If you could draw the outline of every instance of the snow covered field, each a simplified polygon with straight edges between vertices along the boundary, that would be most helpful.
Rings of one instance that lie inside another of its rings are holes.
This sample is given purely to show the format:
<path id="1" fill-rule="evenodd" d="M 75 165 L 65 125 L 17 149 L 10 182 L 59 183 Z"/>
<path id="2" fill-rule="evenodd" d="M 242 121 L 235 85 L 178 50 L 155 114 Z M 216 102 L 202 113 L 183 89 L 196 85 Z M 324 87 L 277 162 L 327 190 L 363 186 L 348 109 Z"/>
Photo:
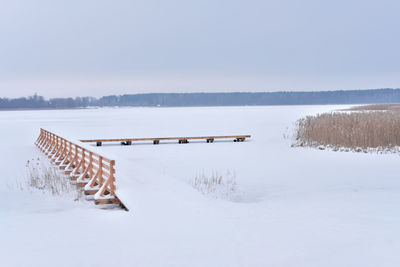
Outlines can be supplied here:
<path id="1" fill-rule="evenodd" d="M 344 107 L 326 106 L 278 106 L 272 107 L 154 108 L 122 108 L 40 111 L 0 111 L 0 201 L 0 252 L 1 266 L 305 266 L 400 266 L 400 157 L 394 154 L 385 155 L 326 151 L 290 147 L 291 139 L 284 138 L 299 117 Z M 78 139 L 91 138 L 222 135 L 251 134 L 252 138 L 244 143 L 224 142 L 192 142 L 188 144 L 163 143 L 159 145 L 137 144 L 130 146 L 108 145 L 92 148 L 116 160 L 118 195 L 131 211 L 100 209 L 90 202 L 55 197 L 18 190 L 14 183 L 24 175 L 26 161 L 42 154 L 33 144 L 38 135 L 40 126 L 64 136 Z M 191 185 L 196 177 L 203 175 L 209 177 L 216 172 L 224 178 L 236 177 L 236 190 L 227 194 L 217 193 L 203 195 Z"/>

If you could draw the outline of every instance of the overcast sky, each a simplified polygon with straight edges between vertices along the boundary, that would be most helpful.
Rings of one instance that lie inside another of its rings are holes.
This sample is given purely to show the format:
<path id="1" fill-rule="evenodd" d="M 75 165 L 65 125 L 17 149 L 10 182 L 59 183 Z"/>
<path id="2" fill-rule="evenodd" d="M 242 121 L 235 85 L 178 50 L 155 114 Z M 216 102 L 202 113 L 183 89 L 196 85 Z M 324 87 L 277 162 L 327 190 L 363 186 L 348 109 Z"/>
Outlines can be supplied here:
<path id="1" fill-rule="evenodd" d="M 310 0 L 243 1 L 197 0 L 168 1 L 96 0 L 92 1 L 78 0 L 59 1 L 51 0 L 0 0 L 0 97 L 11 97 L 31 95 L 36 92 L 47 97 L 100 95 L 152 92 L 195 92 L 306 90 L 322 90 L 400 87 L 400 0 L 338 0 L 334 1 Z"/>

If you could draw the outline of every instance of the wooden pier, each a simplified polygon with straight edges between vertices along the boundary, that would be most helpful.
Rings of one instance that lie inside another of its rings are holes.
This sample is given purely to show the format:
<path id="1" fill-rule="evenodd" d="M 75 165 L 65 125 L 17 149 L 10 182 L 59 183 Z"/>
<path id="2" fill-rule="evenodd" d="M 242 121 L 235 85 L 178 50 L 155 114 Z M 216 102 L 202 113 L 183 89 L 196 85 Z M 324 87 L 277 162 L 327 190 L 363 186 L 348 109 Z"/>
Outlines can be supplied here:
<path id="1" fill-rule="evenodd" d="M 187 137 L 164 137 L 142 138 L 128 138 L 106 139 L 94 139 L 80 140 L 81 142 L 86 143 L 96 143 L 97 146 L 102 146 L 103 143 L 113 143 L 117 142 L 123 145 L 131 145 L 135 142 L 144 142 L 149 141 L 154 143 L 152 144 L 160 144 L 160 141 L 178 141 L 179 144 L 189 143 L 189 140 L 204 140 L 208 143 L 212 143 L 216 140 L 221 139 L 230 139 L 236 142 L 242 142 L 251 137 L 250 135 L 233 135 L 229 136 L 209 136 Z"/>
<path id="2" fill-rule="evenodd" d="M 84 190 L 85 195 L 93 195 L 96 204 L 118 204 L 123 208 L 128 210 L 116 195 L 115 174 L 115 160 L 109 159 L 84 147 L 84 145 L 78 143 L 94 143 L 99 146 L 106 142 L 119 142 L 123 145 L 131 145 L 135 142 L 151 141 L 154 144 L 158 144 L 162 141 L 178 141 L 179 145 L 189 143 L 189 140 L 204 140 L 208 143 L 212 143 L 216 140 L 221 139 L 230 139 L 236 142 L 244 142 L 251 135 L 214 136 L 188 137 L 166 137 L 144 138 L 103 139 L 99 139 L 81 140 L 75 143 L 66 139 L 47 130 L 41 129 L 40 134 L 35 143 L 40 150 L 47 155 L 50 160 L 54 164 L 67 175 L 69 175 L 71 181 Z"/>

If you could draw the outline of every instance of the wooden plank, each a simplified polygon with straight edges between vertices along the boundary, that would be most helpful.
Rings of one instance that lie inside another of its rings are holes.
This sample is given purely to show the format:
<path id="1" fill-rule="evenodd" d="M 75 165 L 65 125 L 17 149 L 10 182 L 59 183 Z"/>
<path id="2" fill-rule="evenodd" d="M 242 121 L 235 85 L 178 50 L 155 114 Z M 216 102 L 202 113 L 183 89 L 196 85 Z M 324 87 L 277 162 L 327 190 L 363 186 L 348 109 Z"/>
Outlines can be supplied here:
<path id="1" fill-rule="evenodd" d="M 91 189 L 89 190 L 84 190 L 84 194 L 87 195 L 95 195 L 97 193 L 99 189 Z"/>
<path id="2" fill-rule="evenodd" d="M 120 202 L 118 198 L 114 197 L 113 198 L 101 199 L 96 199 L 95 202 L 96 205 L 101 204 L 120 204 Z"/>
<path id="3" fill-rule="evenodd" d="M 82 181 L 84 182 L 80 181 L 76 183 L 76 185 L 78 188 L 82 188 L 89 182 L 85 181 Z"/>

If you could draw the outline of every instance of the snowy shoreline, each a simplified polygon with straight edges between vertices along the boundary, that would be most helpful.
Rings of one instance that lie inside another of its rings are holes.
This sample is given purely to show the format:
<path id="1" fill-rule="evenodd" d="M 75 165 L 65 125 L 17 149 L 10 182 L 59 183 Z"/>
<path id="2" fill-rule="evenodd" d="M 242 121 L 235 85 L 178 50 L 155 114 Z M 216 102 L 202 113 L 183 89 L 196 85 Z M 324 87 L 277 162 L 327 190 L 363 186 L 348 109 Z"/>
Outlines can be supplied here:
<path id="1" fill-rule="evenodd" d="M 400 202 L 399 158 L 397 154 L 351 153 L 338 153 L 334 151 L 291 147 L 291 140 L 284 138 L 285 130 L 301 117 L 337 109 L 339 106 L 270 106 L 272 107 L 145 108 L 0 112 L 0 139 L 2 150 L 0 166 L 3 172 L 0 180 L 1 256 L 6 266 L 53 266 L 56 260 L 60 266 L 245 266 L 397 266 L 400 262 L 400 230 L 398 226 Z M 27 159 L 36 158 L 40 153 L 33 144 L 41 127 L 51 129 L 60 134 L 78 139 L 99 137 L 201 135 L 245 132 L 252 135 L 251 141 L 237 143 L 229 142 L 174 144 L 90 147 L 116 159 L 116 178 L 119 194 L 130 207 L 130 212 L 100 209 L 88 202 L 54 197 L 47 195 L 12 190 L 6 185 L 23 175 Z M 213 173 L 229 178 L 220 184 L 226 187 L 203 194 L 205 177 L 212 177 Z M 107 244 L 107 249 L 101 250 L 104 257 L 86 257 L 99 252 L 99 244 Z M 226 197 L 219 197 L 233 189 L 236 193 Z M 198 176 L 199 188 L 192 186 Z"/>

